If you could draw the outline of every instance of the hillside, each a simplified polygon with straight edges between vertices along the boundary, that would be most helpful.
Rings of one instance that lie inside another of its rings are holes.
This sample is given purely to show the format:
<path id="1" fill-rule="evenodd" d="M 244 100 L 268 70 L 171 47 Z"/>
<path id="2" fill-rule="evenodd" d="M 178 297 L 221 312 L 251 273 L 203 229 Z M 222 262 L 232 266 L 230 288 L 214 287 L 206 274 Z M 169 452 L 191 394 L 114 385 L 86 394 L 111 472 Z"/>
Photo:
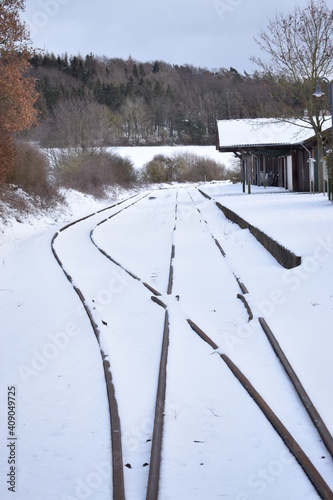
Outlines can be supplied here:
<path id="1" fill-rule="evenodd" d="M 76 100 L 91 101 L 106 108 L 108 122 L 110 126 L 106 139 L 107 145 L 156 144 L 190 144 L 203 145 L 216 144 L 216 119 L 225 119 L 281 115 L 281 104 L 274 100 L 274 83 L 268 77 L 257 73 L 241 75 L 235 68 L 210 70 L 188 65 L 181 66 L 168 64 L 162 61 L 139 62 L 129 58 L 125 60 L 115 58 L 97 57 L 91 54 L 84 57 L 63 55 L 59 56 L 47 53 L 34 55 L 31 60 L 32 74 L 37 80 L 37 88 L 40 94 L 38 104 L 41 126 L 38 130 L 38 139 L 57 141 L 55 134 L 45 134 L 47 126 L 52 127 L 53 113 L 61 102 Z"/>

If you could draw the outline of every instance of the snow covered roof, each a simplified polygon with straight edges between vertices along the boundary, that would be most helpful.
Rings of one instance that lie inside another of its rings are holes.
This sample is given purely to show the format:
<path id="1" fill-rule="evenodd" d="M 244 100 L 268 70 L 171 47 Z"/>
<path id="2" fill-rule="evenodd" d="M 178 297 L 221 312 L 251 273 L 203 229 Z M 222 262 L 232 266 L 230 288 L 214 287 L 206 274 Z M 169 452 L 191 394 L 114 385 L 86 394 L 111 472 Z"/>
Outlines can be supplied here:
<path id="1" fill-rule="evenodd" d="M 218 149 L 238 148 L 254 146 L 258 147 L 277 146 L 289 146 L 302 143 L 314 137 L 314 132 L 312 128 L 306 128 L 304 120 L 296 119 L 292 122 L 284 122 L 275 118 L 260 118 L 256 119 L 217 120 L 218 134 Z M 323 125 L 323 131 L 331 127 L 331 118 L 328 118 Z"/>

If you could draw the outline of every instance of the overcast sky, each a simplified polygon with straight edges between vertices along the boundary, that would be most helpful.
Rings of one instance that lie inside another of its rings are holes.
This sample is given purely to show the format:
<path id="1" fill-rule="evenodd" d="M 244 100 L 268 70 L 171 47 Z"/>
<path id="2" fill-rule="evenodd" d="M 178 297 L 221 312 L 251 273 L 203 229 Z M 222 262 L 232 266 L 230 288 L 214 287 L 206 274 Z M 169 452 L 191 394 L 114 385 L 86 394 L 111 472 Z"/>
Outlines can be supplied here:
<path id="1" fill-rule="evenodd" d="M 140 62 L 162 60 L 172 64 L 190 64 L 210 69 L 235 67 L 239 72 L 251 72 L 256 69 L 250 61 L 251 55 L 258 55 L 258 48 L 252 38 L 262 29 L 266 29 L 268 19 L 273 19 L 278 11 L 286 14 L 292 11 L 296 4 L 303 8 L 308 4 L 308 0 L 121 0 L 26 0 L 26 9 L 23 17 L 29 28 L 34 46 L 56 54 L 80 55 L 92 54 L 100 56 L 115 57 L 126 59 L 130 56 Z M 327 4 L 332 8 L 333 0 L 327 0 Z"/>

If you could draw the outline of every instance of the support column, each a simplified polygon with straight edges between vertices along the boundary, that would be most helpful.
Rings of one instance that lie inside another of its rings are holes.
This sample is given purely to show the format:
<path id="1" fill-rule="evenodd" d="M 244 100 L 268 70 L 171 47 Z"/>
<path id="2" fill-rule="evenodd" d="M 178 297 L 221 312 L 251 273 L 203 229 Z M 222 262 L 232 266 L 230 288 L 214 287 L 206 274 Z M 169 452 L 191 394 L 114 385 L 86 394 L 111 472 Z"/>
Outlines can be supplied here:
<path id="1" fill-rule="evenodd" d="M 242 183 L 243 193 L 245 193 L 246 174 L 245 163 L 245 156 L 243 151 L 241 154 L 241 171 Z"/>
<path id="2" fill-rule="evenodd" d="M 251 194 L 251 187 L 252 171 L 252 167 L 253 157 L 250 157 L 248 154 L 247 156 L 246 166 L 247 174 L 248 193 L 249 194 Z"/>

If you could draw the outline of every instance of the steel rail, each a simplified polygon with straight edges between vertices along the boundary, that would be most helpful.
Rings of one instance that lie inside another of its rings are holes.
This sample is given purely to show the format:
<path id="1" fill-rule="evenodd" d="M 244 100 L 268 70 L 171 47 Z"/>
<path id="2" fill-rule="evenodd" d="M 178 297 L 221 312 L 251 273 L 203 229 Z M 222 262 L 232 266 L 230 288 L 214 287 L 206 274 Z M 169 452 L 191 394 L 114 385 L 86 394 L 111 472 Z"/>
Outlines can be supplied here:
<path id="1" fill-rule="evenodd" d="M 209 225 L 206 219 L 203 219 L 205 224 L 206 224 L 211 236 L 223 257 L 226 258 L 226 254 L 224 250 L 218 240 L 214 235 L 209 228 Z M 248 292 L 247 288 L 246 287 L 242 282 L 239 277 L 238 278 L 228 262 L 228 264 L 229 268 L 237 282 L 243 294 L 247 294 Z M 190 193 L 188 192 L 189 197 L 200 215 L 202 215 L 201 211 L 200 210 L 197 206 Z M 204 197 L 205 195 L 201 190 L 198 190 Z"/>
<path id="2" fill-rule="evenodd" d="M 122 269 L 134 279 L 140 282 L 150 291 L 155 295 L 151 298 L 157 303 L 162 306 L 165 310 L 163 333 L 156 398 L 152 441 L 148 476 L 146 500 L 157 500 L 159 488 L 161 457 L 163 434 L 164 415 L 166 386 L 166 373 L 168 352 L 169 340 L 169 316 L 167 306 L 158 298 L 162 294 L 150 285 L 137 276 L 116 260 L 98 245 L 94 239 L 94 232 L 97 227 L 105 223 L 120 212 L 120 211 L 104 219 L 97 224 L 90 232 L 90 239 L 95 246 L 104 256 Z M 175 255 L 175 246 L 172 245 L 169 268 L 169 273 L 167 291 L 168 296 L 172 293 L 173 281 L 173 262 Z M 177 201 L 178 193 L 177 191 L 175 207 L 175 221 L 173 231 L 176 231 L 177 215 Z"/>
<path id="3" fill-rule="evenodd" d="M 55 258 L 80 300 L 87 315 L 96 338 L 98 344 L 102 362 L 106 386 L 110 421 L 110 429 L 112 457 L 112 480 L 113 500 L 125 500 L 125 492 L 121 435 L 121 428 L 118 408 L 112 376 L 110 364 L 100 342 L 100 331 L 94 319 L 92 312 L 88 306 L 82 291 L 78 287 L 74 285 L 72 277 L 65 268 L 55 248 L 55 242 L 59 234 L 73 226 L 94 216 L 105 211 L 110 210 L 137 196 L 135 195 L 118 202 L 67 224 L 60 228 L 54 235 L 51 241 L 51 249 Z M 129 207 L 127 206 L 117 212 L 117 213 Z"/>
<path id="4" fill-rule="evenodd" d="M 286 372 L 296 391 L 319 434 L 325 446 L 333 459 L 333 439 L 331 434 L 305 389 L 291 365 L 269 326 L 264 318 L 260 317 L 259 322 L 269 341 L 274 351 Z"/>
<path id="5" fill-rule="evenodd" d="M 160 471 L 162 448 L 164 420 L 165 401 L 167 378 L 167 365 L 170 327 L 168 309 L 157 297 L 153 297 L 165 310 L 165 316 L 163 338 L 161 354 L 157 393 L 156 399 L 154 425 L 151 451 L 149 472 L 147 488 L 146 500 L 157 500 L 158 498 L 160 475 Z M 175 256 L 175 245 L 172 244 L 171 254 L 169 268 L 169 274 L 167 292 L 168 296 L 172 293 L 173 283 L 173 263 Z M 177 218 L 177 207 L 178 191 L 177 191 L 175 207 L 175 220 L 173 234 L 176 230 Z"/>
<path id="6" fill-rule="evenodd" d="M 158 498 L 160 473 L 162 442 L 163 438 L 164 416 L 166 389 L 166 374 L 168 353 L 169 341 L 169 317 L 167 308 L 165 308 L 165 315 L 162 346 L 159 370 L 158 382 L 156 398 L 154 422 L 152 441 L 147 488 L 146 500 L 155 500 Z"/>
<path id="7" fill-rule="evenodd" d="M 96 243 L 94 239 L 94 232 L 96 228 L 105 223 L 121 212 L 137 203 L 149 195 L 149 192 L 143 196 L 130 205 L 107 217 L 96 224 L 90 231 L 90 239 L 93 244 L 100 253 L 101 253 L 109 260 L 119 267 L 130 276 L 134 279 L 140 282 L 155 295 L 162 295 L 158 291 L 154 289 L 151 285 L 143 281 L 140 277 L 136 276 L 133 272 L 129 270 L 111 256 Z"/>
<path id="8" fill-rule="evenodd" d="M 319 495 L 324 500 L 333 500 L 333 492 L 297 442 L 277 416 L 246 377 L 227 355 L 223 354 L 219 354 L 221 358 L 234 375 L 239 381 L 258 406 L 290 451 L 302 468 Z M 187 320 L 192 329 L 207 343 L 216 351 L 218 347 L 216 343 L 201 329 L 191 320 Z"/>

